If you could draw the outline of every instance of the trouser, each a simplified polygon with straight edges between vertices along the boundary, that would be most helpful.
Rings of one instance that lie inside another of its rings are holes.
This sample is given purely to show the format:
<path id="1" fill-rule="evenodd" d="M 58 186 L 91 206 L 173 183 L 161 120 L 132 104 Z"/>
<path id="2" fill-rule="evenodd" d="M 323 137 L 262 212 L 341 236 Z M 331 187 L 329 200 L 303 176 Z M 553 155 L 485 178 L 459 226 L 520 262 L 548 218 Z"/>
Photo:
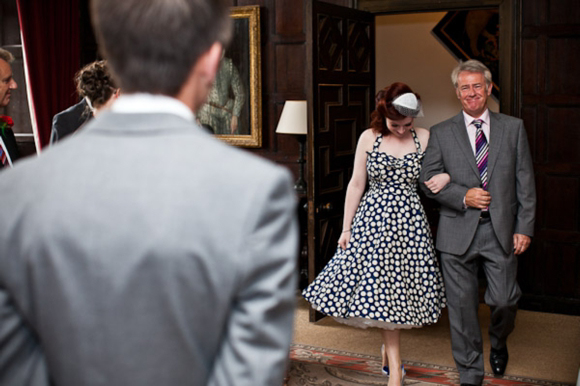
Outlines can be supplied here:
<path id="1" fill-rule="evenodd" d="M 481 384 L 484 376 L 484 364 L 482 338 L 478 315 L 479 300 L 478 269 L 482 266 L 488 284 L 484 300 L 491 310 L 491 320 L 489 331 L 491 347 L 495 349 L 505 349 L 508 335 L 513 331 L 517 307 L 521 292 L 516 280 L 517 270 L 517 259 L 512 251 L 507 255 L 496 238 L 490 219 L 483 219 L 478 226 L 475 236 L 467 252 L 462 256 L 445 253 L 441 255 L 442 268 L 448 304 L 452 344 L 452 353 L 460 375 L 460 383 Z"/>

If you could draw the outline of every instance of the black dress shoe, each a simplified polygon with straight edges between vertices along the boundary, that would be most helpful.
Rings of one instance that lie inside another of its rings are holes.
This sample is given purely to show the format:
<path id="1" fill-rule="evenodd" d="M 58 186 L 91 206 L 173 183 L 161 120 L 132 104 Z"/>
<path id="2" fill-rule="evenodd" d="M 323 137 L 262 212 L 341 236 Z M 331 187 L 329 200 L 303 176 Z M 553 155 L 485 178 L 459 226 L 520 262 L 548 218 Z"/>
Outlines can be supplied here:
<path id="1" fill-rule="evenodd" d="M 491 349 L 490 358 L 490 363 L 492 370 L 495 375 L 504 375 L 507 365 L 509 357 L 507 347 L 501 350 Z"/>

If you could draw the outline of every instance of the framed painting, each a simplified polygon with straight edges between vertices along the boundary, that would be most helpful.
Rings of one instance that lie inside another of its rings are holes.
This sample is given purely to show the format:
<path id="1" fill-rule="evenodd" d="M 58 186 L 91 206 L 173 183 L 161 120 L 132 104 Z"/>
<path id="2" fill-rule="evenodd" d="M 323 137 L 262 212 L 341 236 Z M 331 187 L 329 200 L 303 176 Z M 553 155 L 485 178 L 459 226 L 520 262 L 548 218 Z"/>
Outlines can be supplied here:
<path id="1" fill-rule="evenodd" d="M 432 32 L 445 47 L 459 60 L 464 60 L 475 59 L 485 64 L 490 70 L 492 74 L 493 84 L 493 94 L 497 99 L 499 95 L 499 13 L 497 9 L 486 9 L 482 10 L 452 11 L 447 13 L 433 29 Z"/>
<path id="2" fill-rule="evenodd" d="M 200 123 L 222 140 L 235 146 L 248 147 L 262 147 L 262 122 L 261 72 L 260 33 L 260 6 L 231 7 L 230 15 L 233 20 L 233 34 L 231 43 L 225 50 L 222 57 L 214 85 L 210 91 L 207 101 L 197 113 L 197 117 Z"/>

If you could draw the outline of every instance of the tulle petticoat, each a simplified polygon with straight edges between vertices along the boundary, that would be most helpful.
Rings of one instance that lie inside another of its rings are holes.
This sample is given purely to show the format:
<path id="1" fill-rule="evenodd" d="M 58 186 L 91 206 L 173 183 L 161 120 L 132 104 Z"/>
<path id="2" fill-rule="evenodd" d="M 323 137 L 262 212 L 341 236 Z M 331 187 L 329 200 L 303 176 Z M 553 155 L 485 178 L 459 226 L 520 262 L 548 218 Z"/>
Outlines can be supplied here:
<path id="1" fill-rule="evenodd" d="M 398 324 L 364 318 L 355 317 L 347 318 L 333 317 L 332 318 L 339 323 L 363 329 L 372 328 L 378 328 L 387 330 L 410 329 L 415 328 L 419 328 L 424 327 L 419 325 L 414 325 Z"/>

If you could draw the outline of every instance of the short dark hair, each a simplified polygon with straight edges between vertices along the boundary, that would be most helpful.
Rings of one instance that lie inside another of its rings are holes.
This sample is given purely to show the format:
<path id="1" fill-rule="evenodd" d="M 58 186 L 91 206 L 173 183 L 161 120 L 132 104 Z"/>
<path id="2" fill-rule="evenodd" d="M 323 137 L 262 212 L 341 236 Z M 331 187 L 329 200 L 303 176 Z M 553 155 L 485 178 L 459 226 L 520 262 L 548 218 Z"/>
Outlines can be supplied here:
<path id="1" fill-rule="evenodd" d="M 107 67 L 106 61 L 100 60 L 87 65 L 77 72 L 75 78 L 75 82 L 78 94 L 82 97 L 87 97 L 90 101 L 94 108 L 98 108 L 104 105 L 113 95 L 117 88 L 113 79 Z"/>
<path id="2" fill-rule="evenodd" d="M 126 93 L 139 92 L 176 96 L 185 82 L 193 66 L 199 59 L 215 42 L 228 43 L 231 33 L 231 22 L 226 0 L 91 0 L 91 16 L 101 54 L 108 60 L 109 66 L 121 89 Z"/>
<path id="3" fill-rule="evenodd" d="M 403 94 L 410 93 L 414 93 L 418 100 L 420 101 L 421 99 L 419 94 L 413 92 L 411 88 L 407 84 L 400 82 L 396 82 L 380 90 L 375 97 L 376 108 L 371 115 L 371 128 L 376 132 L 384 135 L 388 135 L 389 131 L 386 125 L 385 118 L 388 118 L 392 120 L 401 120 L 407 118 L 407 116 L 403 115 L 396 110 L 392 103 L 395 98 Z"/>

